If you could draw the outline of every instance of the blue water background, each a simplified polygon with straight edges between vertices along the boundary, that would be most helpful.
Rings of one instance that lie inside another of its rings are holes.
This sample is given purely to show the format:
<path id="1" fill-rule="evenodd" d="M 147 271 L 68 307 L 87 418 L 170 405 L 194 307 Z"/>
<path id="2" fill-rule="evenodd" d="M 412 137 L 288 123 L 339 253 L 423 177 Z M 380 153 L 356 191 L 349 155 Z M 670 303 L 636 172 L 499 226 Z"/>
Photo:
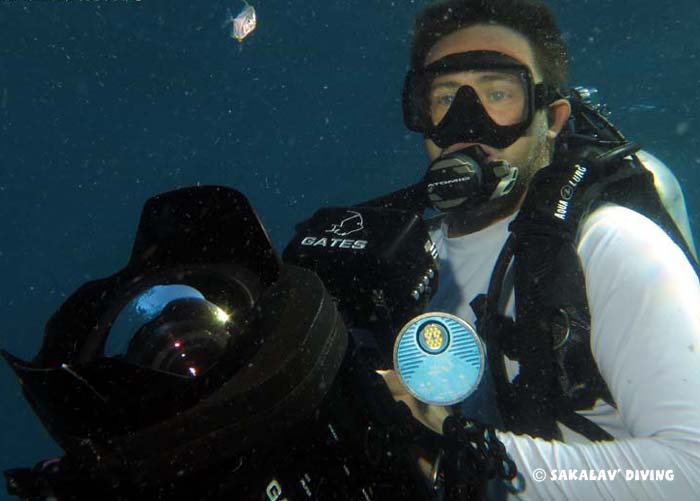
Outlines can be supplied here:
<path id="1" fill-rule="evenodd" d="M 402 128 L 400 92 L 406 67 L 413 15 L 426 1 L 269 0 L 257 2 L 259 28 L 240 45 L 222 27 L 228 8 L 237 11 L 243 3 L 166 1 L 28 1 L 0 0 L 0 346 L 27 359 L 39 348 L 44 321 L 82 282 L 111 274 L 127 262 L 142 203 L 153 194 L 193 184 L 222 184 L 238 188 L 249 197 L 268 229 L 276 249 L 281 250 L 292 235 L 293 225 L 321 206 L 349 204 L 399 188 L 418 179 L 427 165 L 419 137 Z M 572 51 L 571 83 L 597 86 L 613 112 L 612 120 L 629 136 L 666 161 L 683 183 L 694 229 L 700 228 L 699 169 L 700 43 L 697 38 L 698 0 L 654 1 L 552 1 Z M 0 364 L 0 469 L 30 464 L 59 451 L 27 405 L 8 366 Z"/>

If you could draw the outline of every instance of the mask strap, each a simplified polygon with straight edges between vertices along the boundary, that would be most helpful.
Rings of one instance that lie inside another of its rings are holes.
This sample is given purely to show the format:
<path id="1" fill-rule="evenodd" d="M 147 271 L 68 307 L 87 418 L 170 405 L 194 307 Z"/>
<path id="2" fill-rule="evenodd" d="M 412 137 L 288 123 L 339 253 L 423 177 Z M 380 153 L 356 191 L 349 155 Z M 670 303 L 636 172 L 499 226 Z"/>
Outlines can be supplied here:
<path id="1" fill-rule="evenodd" d="M 537 109 L 543 108 L 556 100 L 565 97 L 558 90 L 557 88 L 550 86 L 544 83 L 539 83 L 534 86 L 534 108 Z"/>

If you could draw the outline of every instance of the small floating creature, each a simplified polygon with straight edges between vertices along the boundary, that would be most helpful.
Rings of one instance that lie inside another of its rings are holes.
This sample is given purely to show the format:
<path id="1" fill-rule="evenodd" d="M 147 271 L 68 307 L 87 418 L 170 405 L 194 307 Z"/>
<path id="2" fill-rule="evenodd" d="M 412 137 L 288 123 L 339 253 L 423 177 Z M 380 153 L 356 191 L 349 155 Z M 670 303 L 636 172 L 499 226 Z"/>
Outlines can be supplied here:
<path id="1" fill-rule="evenodd" d="M 238 15 L 234 17 L 229 13 L 229 18 L 226 23 L 227 25 L 230 23 L 232 27 L 231 38 L 233 38 L 240 42 L 255 30 L 257 22 L 256 12 L 254 7 L 244 0 L 245 5 Z"/>

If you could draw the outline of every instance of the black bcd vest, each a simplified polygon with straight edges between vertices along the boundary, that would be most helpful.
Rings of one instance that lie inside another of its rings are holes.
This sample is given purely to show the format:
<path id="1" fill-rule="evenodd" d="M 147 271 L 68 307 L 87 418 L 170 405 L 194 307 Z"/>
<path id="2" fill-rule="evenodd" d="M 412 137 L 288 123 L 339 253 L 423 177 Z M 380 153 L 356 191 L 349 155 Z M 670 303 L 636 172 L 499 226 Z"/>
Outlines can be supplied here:
<path id="1" fill-rule="evenodd" d="M 478 318 L 477 329 L 487 345 L 490 366 L 496 383 L 501 415 L 506 429 L 548 439 L 561 439 L 557 421 L 592 440 L 612 439 L 608 433 L 574 411 L 592 408 L 598 398 L 616 406 L 593 358 L 590 345 L 590 314 L 587 301 L 584 275 L 576 249 L 579 228 L 586 215 L 602 204 L 612 203 L 630 208 L 648 217 L 667 232 L 682 249 L 698 274 L 698 266 L 681 233 L 661 201 L 653 183 L 653 176 L 634 156 L 628 157 L 629 149 L 620 148 L 616 155 L 579 154 L 579 161 L 554 163 L 534 175 L 521 209 L 509 228 L 511 233 L 497 260 L 487 294 L 475 298 L 471 304 Z M 515 321 L 501 314 L 512 281 L 515 297 Z M 519 374 L 510 382 L 505 371 L 504 355 L 519 362 Z"/>

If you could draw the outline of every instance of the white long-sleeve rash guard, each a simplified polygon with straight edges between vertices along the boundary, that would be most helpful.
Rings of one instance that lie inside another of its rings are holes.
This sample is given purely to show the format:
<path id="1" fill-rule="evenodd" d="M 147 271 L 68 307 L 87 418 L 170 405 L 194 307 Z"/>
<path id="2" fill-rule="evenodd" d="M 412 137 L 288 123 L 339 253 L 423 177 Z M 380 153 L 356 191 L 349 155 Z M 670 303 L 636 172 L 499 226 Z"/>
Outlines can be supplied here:
<path id="1" fill-rule="evenodd" d="M 615 437 L 615 441 L 591 442 L 561 425 L 564 441 L 548 441 L 502 431 L 499 435 L 526 482 L 526 490 L 518 495 L 521 499 L 617 500 L 640 499 L 700 499 L 700 286 L 694 271 L 682 252 L 662 230 L 647 218 L 623 207 L 608 205 L 595 210 L 584 222 L 578 243 L 578 252 L 582 262 L 591 317 L 591 345 L 593 357 L 617 404 L 617 410 L 600 400 L 593 409 L 581 413 Z M 448 240 L 442 230 L 434 233 L 442 263 L 439 289 L 430 309 L 452 312 L 473 323 L 476 317 L 468 304 L 476 295 L 485 291 L 497 256 L 507 236 L 507 226 L 512 217 L 472 234 Z M 517 364 L 508 363 L 509 376 L 517 374 Z M 512 295 L 505 312 L 514 316 Z"/>

